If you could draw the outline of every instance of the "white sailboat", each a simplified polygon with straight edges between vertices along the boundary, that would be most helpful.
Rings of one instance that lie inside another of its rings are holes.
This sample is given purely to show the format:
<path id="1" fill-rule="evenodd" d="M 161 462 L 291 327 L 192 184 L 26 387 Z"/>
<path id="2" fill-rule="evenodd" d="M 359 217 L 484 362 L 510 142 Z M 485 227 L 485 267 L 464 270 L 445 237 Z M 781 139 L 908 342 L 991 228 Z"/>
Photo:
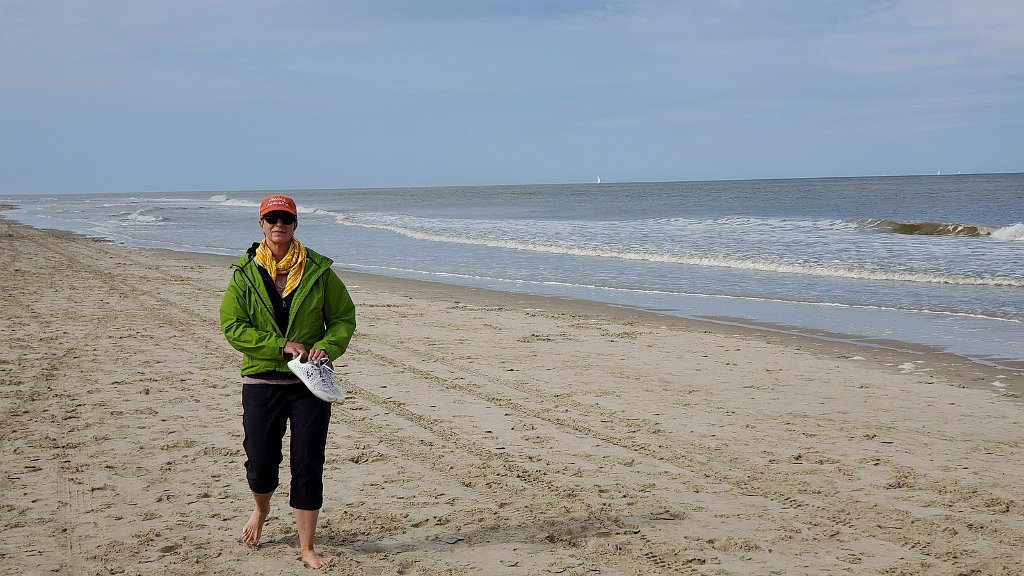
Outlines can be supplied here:
<path id="1" fill-rule="evenodd" d="M 600 176 L 598 176 L 596 182 L 596 183 L 600 184 L 602 181 Z"/>

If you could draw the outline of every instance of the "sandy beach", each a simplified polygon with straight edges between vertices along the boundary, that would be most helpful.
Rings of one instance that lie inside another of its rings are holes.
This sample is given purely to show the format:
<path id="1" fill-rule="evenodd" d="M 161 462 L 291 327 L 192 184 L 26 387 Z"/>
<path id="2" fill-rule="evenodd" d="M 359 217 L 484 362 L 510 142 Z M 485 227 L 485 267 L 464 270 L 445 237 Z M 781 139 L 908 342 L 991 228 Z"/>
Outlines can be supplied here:
<path id="1" fill-rule="evenodd" d="M 331 573 L 364 575 L 463 574 L 744 575 L 753 574 L 1018 575 L 1024 572 L 1024 407 L 1019 396 L 1023 377 L 932 352 L 902 353 L 685 320 L 596 304 L 398 280 L 339 271 L 356 301 L 359 326 L 347 355 L 336 364 L 352 399 L 333 410 L 317 548 L 338 559 Z M 304 574 L 287 499 L 287 468 L 258 551 L 241 546 L 237 537 L 252 508 L 242 466 L 239 359 L 220 334 L 216 317 L 231 258 L 126 248 L 106 242 L 19 226 L 0 219 L 0 241 L 8 258 L 0 297 L 4 321 L 0 329 L 0 458 L 0 571 L 4 574 Z"/>

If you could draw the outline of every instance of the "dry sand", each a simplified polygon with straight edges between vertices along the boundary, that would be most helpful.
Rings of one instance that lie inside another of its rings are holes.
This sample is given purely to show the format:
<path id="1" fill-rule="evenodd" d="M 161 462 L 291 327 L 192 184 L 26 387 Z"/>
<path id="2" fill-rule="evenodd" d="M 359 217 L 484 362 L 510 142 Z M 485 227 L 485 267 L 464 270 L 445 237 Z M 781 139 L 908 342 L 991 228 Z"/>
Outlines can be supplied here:
<path id="1" fill-rule="evenodd" d="M 334 408 L 327 456 L 326 493 L 318 540 L 320 551 L 338 557 L 332 574 L 458 574 L 781 574 L 1021 574 L 1024 563 L 1024 413 L 1015 393 L 1022 376 L 961 363 L 936 354 L 888 354 L 819 341 L 740 330 L 592 304 L 385 279 L 341 271 L 357 303 L 360 329 L 339 368 L 353 399 Z M 0 245 L 6 258 L 0 302 L 0 419 L 0 571 L 5 574 L 303 574 L 287 499 L 287 469 L 259 550 L 248 550 L 237 539 L 251 506 L 242 467 L 238 354 L 221 338 L 215 313 L 228 278 L 227 258 L 133 249 L 0 222 Z"/>

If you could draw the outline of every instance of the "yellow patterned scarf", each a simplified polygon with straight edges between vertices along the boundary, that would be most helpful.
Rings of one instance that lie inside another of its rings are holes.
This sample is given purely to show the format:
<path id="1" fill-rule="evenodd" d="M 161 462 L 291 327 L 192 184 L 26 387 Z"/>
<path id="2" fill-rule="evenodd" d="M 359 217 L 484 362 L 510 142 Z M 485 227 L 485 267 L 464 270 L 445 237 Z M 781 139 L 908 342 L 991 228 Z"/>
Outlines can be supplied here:
<path id="1" fill-rule="evenodd" d="M 280 261 L 275 261 L 272 252 L 266 245 L 266 240 L 261 242 L 256 251 L 256 263 L 265 268 L 271 277 L 276 280 L 277 275 L 287 273 L 286 284 L 281 297 L 286 297 L 299 285 L 304 271 L 306 260 L 306 250 L 299 240 L 293 237 L 291 244 L 287 253 Z"/>

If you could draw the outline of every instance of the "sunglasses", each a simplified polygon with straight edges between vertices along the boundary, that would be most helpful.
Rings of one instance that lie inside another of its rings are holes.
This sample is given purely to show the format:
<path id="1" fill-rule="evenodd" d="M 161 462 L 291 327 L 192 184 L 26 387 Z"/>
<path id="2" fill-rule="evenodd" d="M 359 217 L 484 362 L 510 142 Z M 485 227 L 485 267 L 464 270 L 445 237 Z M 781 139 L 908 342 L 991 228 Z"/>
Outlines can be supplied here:
<path id="1" fill-rule="evenodd" d="M 295 216 L 285 213 L 271 213 L 262 217 L 262 220 L 271 225 L 276 225 L 279 221 L 284 225 L 290 225 L 296 222 Z"/>

